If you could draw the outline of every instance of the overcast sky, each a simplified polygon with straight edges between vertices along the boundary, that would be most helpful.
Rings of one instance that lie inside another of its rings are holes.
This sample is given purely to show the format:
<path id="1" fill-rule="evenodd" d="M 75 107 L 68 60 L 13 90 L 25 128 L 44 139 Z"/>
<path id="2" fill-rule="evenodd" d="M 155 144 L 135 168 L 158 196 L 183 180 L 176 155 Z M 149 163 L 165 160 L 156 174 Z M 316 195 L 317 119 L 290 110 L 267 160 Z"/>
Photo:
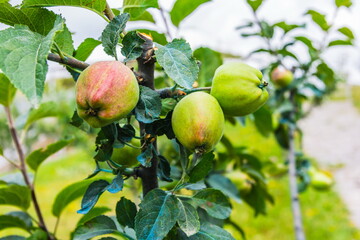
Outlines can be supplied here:
<path id="1" fill-rule="evenodd" d="M 244 0 L 214 0 L 203 5 L 194 13 L 181 23 L 179 30 L 171 28 L 172 36 L 185 38 L 191 45 L 193 49 L 202 46 L 207 46 L 222 52 L 231 53 L 244 56 L 252 50 L 259 47 L 262 42 L 252 39 L 247 39 L 241 38 L 239 32 L 235 31 L 235 27 L 242 24 L 247 20 L 252 20 L 251 12 Z M 313 9 L 332 17 L 334 11 L 333 0 L 266 0 L 259 10 L 260 19 L 266 19 L 272 22 L 286 20 L 292 23 L 303 23 L 299 20 L 309 20 L 309 17 L 305 18 L 303 16 L 307 9 Z M 95 13 L 85 9 L 69 7 L 52 7 L 50 9 L 57 13 L 61 13 L 67 20 L 67 25 L 71 31 L 75 33 L 73 37 L 76 48 L 84 39 L 90 37 L 98 39 L 107 23 Z M 360 82 L 360 54 L 359 47 L 360 39 L 356 39 L 356 44 L 357 48 L 343 47 L 335 47 L 326 54 L 326 58 L 331 66 L 339 70 L 343 73 L 349 74 L 349 82 Z M 360 37 L 360 1 L 355 0 L 351 10 L 343 8 L 339 11 L 336 23 L 337 27 L 346 26 L 352 28 L 356 37 Z M 133 23 L 128 25 L 128 29 L 135 28 L 138 26 L 142 28 L 147 27 L 164 31 L 163 21 L 159 16 L 158 10 L 152 8 L 151 12 L 157 21 L 157 27 L 150 23 L 142 22 Z M 103 53 L 101 45 L 94 52 L 88 61 L 92 62 L 100 60 L 111 59 Z M 256 67 L 261 67 L 267 63 L 267 60 L 259 57 L 249 59 L 249 62 Z M 316 26 L 311 26 L 309 37 L 321 40 L 322 38 Z M 160 5 L 166 10 L 170 10 L 175 0 L 159 0 Z M 114 8 L 122 6 L 122 0 L 108 0 L 110 6 Z M 64 76 L 65 72 L 52 71 L 49 77 Z M 56 65 L 52 65 L 52 69 L 61 69 Z M 6 26 L 0 24 L 0 29 L 4 29 Z M 15 0 L 10 3 L 18 3 L 21 1 Z M 302 51 L 297 53 L 302 57 Z"/>

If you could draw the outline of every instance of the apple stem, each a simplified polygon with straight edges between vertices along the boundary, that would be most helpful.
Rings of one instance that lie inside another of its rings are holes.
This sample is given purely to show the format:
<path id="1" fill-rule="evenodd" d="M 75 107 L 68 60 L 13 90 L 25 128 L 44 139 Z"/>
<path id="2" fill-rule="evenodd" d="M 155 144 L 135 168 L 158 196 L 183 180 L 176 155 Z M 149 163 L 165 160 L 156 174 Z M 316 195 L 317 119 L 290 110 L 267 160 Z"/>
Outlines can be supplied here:
<path id="1" fill-rule="evenodd" d="M 259 85 L 257 86 L 261 89 L 264 89 L 267 85 L 268 87 L 268 83 L 265 81 L 263 82 Z"/>

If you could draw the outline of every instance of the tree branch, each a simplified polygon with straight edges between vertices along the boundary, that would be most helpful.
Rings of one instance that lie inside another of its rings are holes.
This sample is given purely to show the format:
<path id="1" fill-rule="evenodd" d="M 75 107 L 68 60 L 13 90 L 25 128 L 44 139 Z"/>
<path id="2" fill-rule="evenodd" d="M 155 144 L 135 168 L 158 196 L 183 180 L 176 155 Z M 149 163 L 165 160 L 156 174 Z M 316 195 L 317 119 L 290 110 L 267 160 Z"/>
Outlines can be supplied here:
<path id="1" fill-rule="evenodd" d="M 25 157 L 21 146 L 17 134 L 11 114 L 9 107 L 5 107 L 5 110 L 9 126 L 9 129 L 16 149 L 19 156 L 20 163 L 19 168 L 26 184 L 29 187 L 31 195 L 31 198 L 34 205 L 35 211 L 38 217 L 39 222 L 38 223 L 39 227 L 44 230 L 47 234 L 49 240 L 53 240 L 55 239 L 50 233 L 48 230 L 46 225 L 39 205 L 37 199 L 35 191 L 34 185 L 30 180 L 28 175 L 26 166 L 25 161 Z"/>
<path id="2" fill-rule="evenodd" d="M 293 221 L 295 233 L 296 240 L 305 240 L 305 236 L 303 228 L 302 219 L 301 209 L 299 200 L 299 196 L 297 182 L 296 164 L 295 143 L 294 135 L 295 131 L 295 126 L 290 125 L 288 134 L 289 144 L 288 156 L 289 168 L 289 177 L 290 191 L 291 203 L 293 215 Z M 290 93 L 290 100 L 294 107 L 290 117 L 291 119 L 295 119 L 295 114 L 296 108 L 294 104 L 295 91 L 293 89 Z"/>
<path id="3" fill-rule="evenodd" d="M 151 39 L 144 35 L 140 34 L 140 37 L 144 39 L 145 41 L 143 45 L 143 52 L 141 56 L 137 59 L 138 67 L 138 75 L 142 76 L 142 80 L 139 84 L 150 88 L 155 90 L 154 84 L 154 80 L 155 60 L 153 57 L 154 50 L 153 47 L 153 43 Z M 157 161 L 157 156 L 154 156 L 151 160 L 151 167 L 148 168 L 142 167 L 138 169 L 138 175 L 142 180 L 143 196 L 153 189 L 158 188 L 157 169 L 158 162 Z M 145 128 L 146 124 L 140 122 L 140 133 L 143 137 L 146 135 Z M 155 149 L 157 148 L 156 139 L 152 144 Z M 143 145 L 146 140 L 142 140 L 141 144 Z M 144 147 L 141 151 L 145 151 Z"/>
<path id="4" fill-rule="evenodd" d="M 107 2 L 106 4 L 106 9 L 104 11 L 105 16 L 111 21 L 115 16 L 111 8 Z"/>
<path id="5" fill-rule="evenodd" d="M 47 60 L 48 58 L 48 60 L 56 62 L 67 65 L 68 66 L 82 70 L 83 70 L 89 66 L 90 65 L 86 63 L 78 60 L 74 58 L 66 57 L 63 59 L 58 55 L 53 53 L 49 53 Z"/>

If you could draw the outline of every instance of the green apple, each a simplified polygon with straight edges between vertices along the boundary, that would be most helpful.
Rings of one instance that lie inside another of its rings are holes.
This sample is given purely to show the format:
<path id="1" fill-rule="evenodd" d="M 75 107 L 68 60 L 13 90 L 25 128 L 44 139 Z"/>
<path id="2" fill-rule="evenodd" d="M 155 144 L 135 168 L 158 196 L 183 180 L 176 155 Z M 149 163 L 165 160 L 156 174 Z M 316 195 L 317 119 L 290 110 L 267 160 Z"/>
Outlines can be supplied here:
<path id="1" fill-rule="evenodd" d="M 181 99 L 174 109 L 172 117 L 172 126 L 176 137 L 180 142 L 184 146 L 191 151 L 201 154 L 212 150 L 222 137 L 224 129 L 224 115 L 218 102 L 214 97 L 207 93 L 203 92 L 196 92 L 188 95 Z"/>
<path id="2" fill-rule="evenodd" d="M 236 170 L 226 174 L 225 176 L 230 179 L 232 183 L 236 186 L 240 193 L 240 195 L 246 195 L 251 192 L 252 184 L 253 180 L 245 173 L 238 170 Z"/>
<path id="3" fill-rule="evenodd" d="M 246 64 L 239 62 L 232 62 L 221 65 L 215 72 L 214 77 L 212 82 L 211 95 L 215 97 L 218 101 L 223 110 L 224 114 L 231 116 L 243 116 L 254 112 L 264 105 L 269 96 L 267 91 L 265 88 L 267 83 L 262 81 L 262 73 L 258 70 Z"/>
<path id="4" fill-rule="evenodd" d="M 123 166 L 126 167 L 131 167 L 136 165 L 140 162 L 137 161 L 137 156 L 141 154 L 141 150 L 138 148 L 134 148 L 130 146 L 126 146 L 122 148 L 114 148 L 112 153 L 111 160 L 118 164 Z M 134 139 L 129 143 L 132 145 L 138 147 L 140 146 L 140 141 L 138 140 L 134 140 Z"/>
<path id="5" fill-rule="evenodd" d="M 311 182 L 310 183 L 313 188 L 317 190 L 328 190 L 334 183 L 334 181 L 330 174 L 324 171 L 318 170 L 313 167 L 312 166 L 309 170 L 309 174 L 311 179 Z"/>

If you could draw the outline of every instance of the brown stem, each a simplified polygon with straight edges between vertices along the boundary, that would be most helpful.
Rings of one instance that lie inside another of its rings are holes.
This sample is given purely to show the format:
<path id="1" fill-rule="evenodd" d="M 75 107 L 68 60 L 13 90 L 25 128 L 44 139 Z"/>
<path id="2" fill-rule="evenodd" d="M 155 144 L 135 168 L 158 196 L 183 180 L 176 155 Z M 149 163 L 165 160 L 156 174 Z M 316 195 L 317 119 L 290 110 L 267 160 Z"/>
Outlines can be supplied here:
<path id="1" fill-rule="evenodd" d="M 210 91 L 211 89 L 211 87 L 203 87 L 199 88 L 195 88 L 188 90 L 175 89 L 169 88 L 165 88 L 157 90 L 156 91 L 160 96 L 162 98 L 171 98 L 179 96 L 182 96 L 193 92 L 202 91 Z"/>
<path id="2" fill-rule="evenodd" d="M 106 3 L 106 7 L 104 11 L 105 16 L 111 21 L 115 16 L 111 8 L 108 3 Z"/>
<path id="3" fill-rule="evenodd" d="M 47 58 L 48 60 L 56 62 L 67 65 L 71 67 L 76 68 L 82 70 L 83 70 L 89 66 L 90 65 L 86 63 L 78 60 L 74 58 L 66 57 L 63 59 L 58 55 L 53 53 L 49 53 L 48 57 Z"/>
<path id="4" fill-rule="evenodd" d="M 302 221 L 301 206 L 300 206 L 298 189 L 297 182 L 296 164 L 295 141 L 294 135 L 295 131 L 295 126 L 291 125 L 290 124 L 288 133 L 289 145 L 288 153 L 289 171 L 288 173 L 289 175 L 290 193 L 294 227 L 296 240 L 305 240 L 305 236 Z M 294 120 L 296 107 L 295 108 L 294 98 L 295 92 L 291 90 L 290 96 L 290 100 L 294 107 L 294 109 L 291 114 L 290 118 Z"/>
<path id="5" fill-rule="evenodd" d="M 19 156 L 20 163 L 19 168 L 26 184 L 29 187 L 32 201 L 34 205 L 35 211 L 38 217 L 38 224 L 40 228 L 44 230 L 47 234 L 49 240 L 53 240 L 55 239 L 50 233 L 47 228 L 39 205 L 37 199 L 35 191 L 34 185 L 30 180 L 27 171 L 24 154 L 18 138 L 17 134 L 11 114 L 9 107 L 5 107 L 5 110 L 7 118 L 9 125 L 9 129 L 16 149 Z"/>
<path id="6" fill-rule="evenodd" d="M 154 83 L 154 79 L 155 61 L 153 57 L 154 50 L 153 48 L 153 44 L 152 40 L 144 35 L 140 35 L 145 41 L 143 45 L 143 52 L 141 56 L 137 59 L 138 67 L 138 71 L 139 75 L 141 75 L 143 79 L 140 83 L 142 85 L 150 88 L 155 90 Z M 144 196 L 150 191 L 158 187 L 157 170 L 157 164 L 158 164 L 156 155 L 151 160 L 151 167 L 148 168 L 142 167 L 138 169 L 138 176 L 142 179 L 142 183 L 143 195 Z M 145 128 L 146 124 L 140 122 L 140 133 L 142 136 L 146 136 Z M 152 144 L 156 150 L 156 139 Z M 144 144 L 144 140 L 142 140 L 142 144 Z M 145 151 L 144 147 L 141 151 Z"/>

